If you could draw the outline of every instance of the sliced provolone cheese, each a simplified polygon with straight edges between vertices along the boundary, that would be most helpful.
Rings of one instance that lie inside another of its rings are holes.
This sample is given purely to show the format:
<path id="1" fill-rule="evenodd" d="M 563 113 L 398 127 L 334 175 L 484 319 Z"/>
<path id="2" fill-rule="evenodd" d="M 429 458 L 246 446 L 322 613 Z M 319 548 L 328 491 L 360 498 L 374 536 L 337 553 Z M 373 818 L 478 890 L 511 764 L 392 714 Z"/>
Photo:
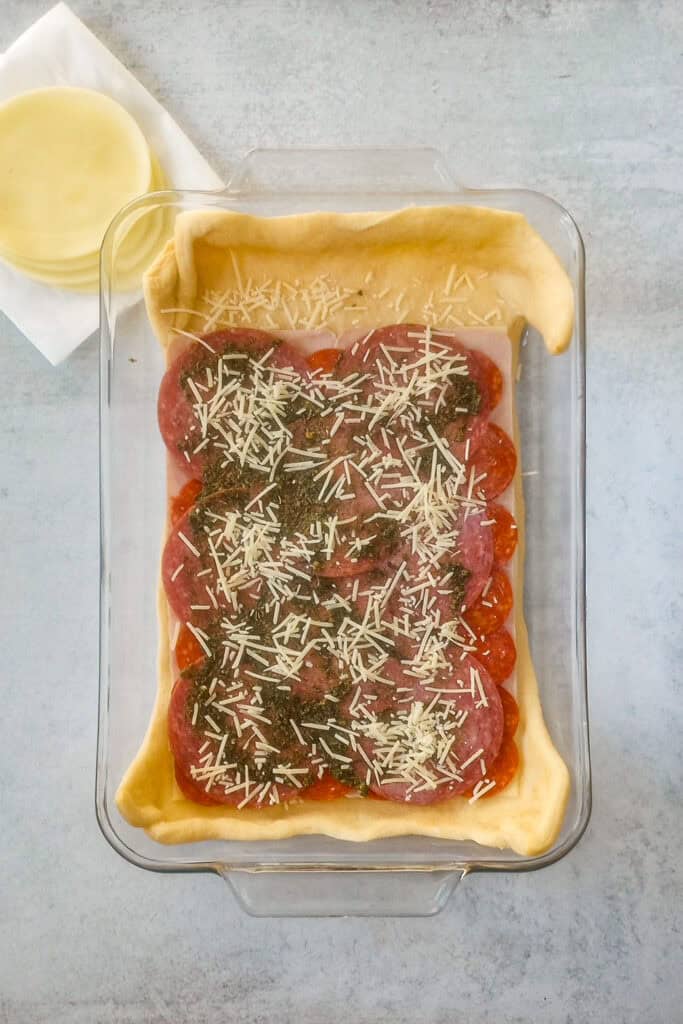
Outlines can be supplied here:
<path id="1" fill-rule="evenodd" d="M 0 108 L 0 249 L 11 261 L 58 261 L 92 257 L 99 249 L 107 225 L 123 205 L 149 190 L 152 180 L 152 164 L 147 143 L 135 120 L 124 108 L 106 95 L 86 89 L 58 87 L 35 90 L 16 97 Z"/>

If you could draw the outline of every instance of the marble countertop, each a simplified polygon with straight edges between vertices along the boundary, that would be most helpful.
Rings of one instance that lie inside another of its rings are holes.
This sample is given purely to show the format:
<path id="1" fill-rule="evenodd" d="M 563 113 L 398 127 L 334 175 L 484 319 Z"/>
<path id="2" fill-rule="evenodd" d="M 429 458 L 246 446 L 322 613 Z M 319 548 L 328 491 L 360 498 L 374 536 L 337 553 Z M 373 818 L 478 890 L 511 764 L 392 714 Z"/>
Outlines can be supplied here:
<path id="1" fill-rule="evenodd" d="M 93 798 L 97 689 L 97 347 L 94 338 L 54 370 L 0 314 L 0 396 L 3 652 L 0 864 L 0 1021 L 10 1024 L 211 1024 L 215 1022 L 323 1024 L 346 1017 L 359 1024 L 611 1021 L 674 1024 L 683 1003 L 680 938 L 682 631 L 683 316 L 680 295 L 683 153 L 683 24 L 677 0 L 628 4 L 612 0 L 318 3 L 295 0 L 167 3 L 163 0 L 75 0 L 73 8 L 169 109 L 220 172 L 253 145 L 437 145 L 465 183 L 520 184 L 549 193 L 569 208 L 584 232 L 588 258 L 588 560 L 589 670 L 594 786 L 593 820 L 576 850 L 542 873 L 469 877 L 436 919 L 256 920 L 242 913 L 218 877 L 150 875 L 127 864 L 105 843 L 95 822 Z M 40 0 L 5 0 L 0 19 L 0 50 L 48 7 Z"/>

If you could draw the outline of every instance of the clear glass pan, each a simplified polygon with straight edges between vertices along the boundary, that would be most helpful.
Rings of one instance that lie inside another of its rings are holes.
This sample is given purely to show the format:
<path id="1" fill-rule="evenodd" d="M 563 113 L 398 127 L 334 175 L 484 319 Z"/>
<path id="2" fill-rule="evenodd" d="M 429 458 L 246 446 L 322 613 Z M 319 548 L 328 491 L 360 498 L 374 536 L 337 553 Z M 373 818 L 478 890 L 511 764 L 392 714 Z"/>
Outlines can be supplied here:
<path id="1" fill-rule="evenodd" d="M 580 234 L 568 212 L 542 194 L 518 189 L 470 189 L 459 186 L 434 150 L 353 150 L 254 151 L 237 167 L 224 192 L 162 192 L 150 194 L 123 210 L 112 224 L 103 243 L 101 275 L 101 593 L 100 698 L 96 793 L 97 817 L 105 837 L 120 854 L 138 866 L 160 871 L 214 871 L 227 878 L 248 912 L 267 915 L 388 914 L 431 914 L 442 908 L 457 881 L 472 870 L 530 870 L 553 863 L 572 849 L 588 824 L 591 799 L 586 687 L 584 563 L 585 365 L 584 310 L 584 252 Z M 356 845 L 314 835 L 269 843 L 210 842 L 162 847 L 122 819 L 115 804 L 115 791 L 144 734 L 155 696 L 157 633 L 155 602 L 161 527 L 165 513 L 165 453 L 156 425 L 157 389 L 164 367 L 162 354 L 147 321 L 143 303 L 114 290 L 118 245 L 128 219 L 207 207 L 238 210 L 266 216 L 323 209 L 343 211 L 388 209 L 434 204 L 468 204 L 520 211 L 556 252 L 573 283 L 577 320 L 570 350 L 553 358 L 535 338 L 525 346 L 518 398 L 524 468 L 536 474 L 525 477 L 528 539 L 524 601 L 532 652 L 539 679 L 544 714 L 554 741 L 571 771 L 571 795 L 561 833 L 551 850 L 533 859 L 471 843 L 408 837 Z"/>

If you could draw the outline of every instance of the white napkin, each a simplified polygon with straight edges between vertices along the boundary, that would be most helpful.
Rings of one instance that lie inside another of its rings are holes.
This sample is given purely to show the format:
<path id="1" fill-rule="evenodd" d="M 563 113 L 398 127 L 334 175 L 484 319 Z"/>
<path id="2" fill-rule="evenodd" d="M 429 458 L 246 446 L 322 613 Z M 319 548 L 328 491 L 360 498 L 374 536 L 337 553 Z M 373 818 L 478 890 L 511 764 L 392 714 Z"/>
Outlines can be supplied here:
<path id="1" fill-rule="evenodd" d="M 65 3 L 58 3 L 22 35 L 0 58 L 0 104 L 27 90 L 54 85 L 65 85 L 89 88 L 106 93 L 127 109 L 137 122 L 159 160 L 169 185 L 178 188 L 213 190 L 223 187 L 220 179 L 165 110 L 74 14 Z M 36 282 L 0 261 L 0 307 L 33 344 L 56 366 L 97 329 L 99 321 L 99 300 L 96 294 L 82 295 Z M 139 294 L 131 293 L 131 303 L 139 299 Z"/>

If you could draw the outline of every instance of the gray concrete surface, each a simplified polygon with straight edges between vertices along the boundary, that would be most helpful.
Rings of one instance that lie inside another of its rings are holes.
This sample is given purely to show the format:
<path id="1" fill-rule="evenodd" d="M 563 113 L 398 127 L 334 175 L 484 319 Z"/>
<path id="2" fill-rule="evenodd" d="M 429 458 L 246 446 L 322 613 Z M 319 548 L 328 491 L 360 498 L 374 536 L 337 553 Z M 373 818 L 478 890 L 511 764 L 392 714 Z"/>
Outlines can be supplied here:
<path id="1" fill-rule="evenodd" d="M 393 3 L 76 1 L 73 7 L 170 110 L 220 170 L 254 144 L 435 144 L 467 183 L 519 183 L 553 194 L 575 214 L 588 249 L 589 554 L 590 694 L 595 785 L 593 819 L 585 838 L 568 858 L 539 874 L 473 877 L 460 887 L 443 915 L 431 920 L 253 920 L 243 915 L 216 876 L 154 876 L 131 867 L 105 844 L 94 821 L 93 796 L 97 680 L 97 351 L 93 339 L 55 370 L 0 316 L 2 704 L 0 762 L 0 1019 L 8 1024 L 211 1024 L 221 1022 L 446 1024 L 627 1022 L 672 1024 L 683 1019 L 680 931 L 682 591 L 681 470 L 683 463 L 683 339 L 680 285 L 683 158 L 683 18 L 679 1 Z M 0 48 L 8 43 L 48 6 L 37 0 L 5 0 L 0 6 Z"/>

